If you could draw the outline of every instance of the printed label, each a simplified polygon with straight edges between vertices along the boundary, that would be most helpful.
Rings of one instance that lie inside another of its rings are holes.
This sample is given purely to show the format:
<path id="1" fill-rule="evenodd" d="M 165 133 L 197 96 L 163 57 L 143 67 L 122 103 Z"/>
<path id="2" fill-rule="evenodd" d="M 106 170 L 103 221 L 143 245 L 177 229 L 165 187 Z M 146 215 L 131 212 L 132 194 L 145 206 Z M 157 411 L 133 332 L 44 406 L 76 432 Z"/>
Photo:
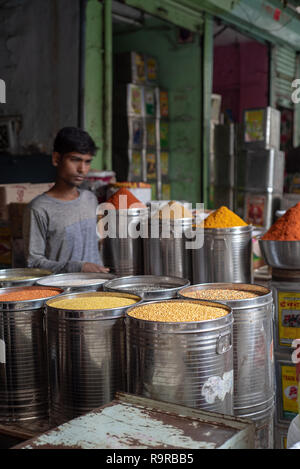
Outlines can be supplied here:
<path id="1" fill-rule="evenodd" d="M 290 420 L 296 416 L 298 412 L 298 406 L 297 399 L 298 387 L 296 377 L 296 366 L 281 366 L 281 376 L 282 394 L 282 398 L 283 418 Z"/>
<path id="2" fill-rule="evenodd" d="M 246 206 L 247 206 L 246 211 L 246 219 L 247 223 L 251 224 L 258 227 L 262 227 L 264 224 L 265 201 L 265 196 L 254 196 L 250 195 L 247 197 Z"/>
<path id="3" fill-rule="evenodd" d="M 278 311 L 278 324 L 279 344 L 283 346 L 290 346 L 292 341 L 300 336 L 300 292 L 278 292 L 278 305 L 277 303 Z"/>

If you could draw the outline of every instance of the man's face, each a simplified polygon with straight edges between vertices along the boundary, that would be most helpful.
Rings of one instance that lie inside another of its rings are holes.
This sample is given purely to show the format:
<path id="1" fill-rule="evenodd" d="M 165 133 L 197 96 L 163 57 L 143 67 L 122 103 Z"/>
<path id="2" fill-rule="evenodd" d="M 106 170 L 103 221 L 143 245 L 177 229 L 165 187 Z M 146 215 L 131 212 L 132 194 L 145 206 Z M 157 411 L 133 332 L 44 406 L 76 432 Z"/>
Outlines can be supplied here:
<path id="1" fill-rule="evenodd" d="M 91 164 L 92 160 L 92 156 L 88 154 L 82 154 L 75 152 L 73 152 L 62 155 L 54 151 L 53 156 L 53 163 L 57 168 L 57 176 L 58 180 L 62 180 L 69 185 L 74 187 L 75 186 L 77 187 L 81 185 L 90 169 Z"/>

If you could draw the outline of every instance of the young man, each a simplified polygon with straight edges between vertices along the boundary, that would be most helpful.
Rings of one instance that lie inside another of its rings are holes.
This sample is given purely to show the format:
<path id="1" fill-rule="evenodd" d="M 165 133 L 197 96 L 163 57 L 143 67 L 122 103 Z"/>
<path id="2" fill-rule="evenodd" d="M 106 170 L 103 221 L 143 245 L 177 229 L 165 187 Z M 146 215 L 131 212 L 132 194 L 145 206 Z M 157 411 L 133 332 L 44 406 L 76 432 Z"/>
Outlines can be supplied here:
<path id="1" fill-rule="evenodd" d="M 36 197 L 28 206 L 25 213 L 23 230 L 24 234 L 25 253 L 28 267 L 46 269 L 54 273 L 73 272 L 108 272 L 101 262 L 98 245 L 98 238 L 96 232 L 96 216 L 97 200 L 93 193 L 87 190 L 81 190 L 80 186 L 89 171 L 92 159 L 96 152 L 95 143 L 87 133 L 81 129 L 72 127 L 67 127 L 60 130 L 55 138 L 52 158 L 52 162 L 57 170 L 55 185 L 47 192 Z"/>

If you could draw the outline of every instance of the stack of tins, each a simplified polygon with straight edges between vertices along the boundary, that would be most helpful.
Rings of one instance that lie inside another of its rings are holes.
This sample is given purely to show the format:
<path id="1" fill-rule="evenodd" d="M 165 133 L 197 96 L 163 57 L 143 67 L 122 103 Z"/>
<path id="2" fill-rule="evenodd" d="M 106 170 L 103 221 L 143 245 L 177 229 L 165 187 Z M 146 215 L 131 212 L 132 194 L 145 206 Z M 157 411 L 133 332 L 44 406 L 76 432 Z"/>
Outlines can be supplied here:
<path id="1" fill-rule="evenodd" d="M 46 337 L 44 310 L 45 300 L 62 293 L 62 289 L 30 286 L 18 287 L 2 288 L 0 294 L 0 421 L 10 422 L 44 418 L 48 417 L 48 383 Z"/>
<path id="2" fill-rule="evenodd" d="M 275 317 L 274 338 L 276 385 L 278 394 L 275 419 L 276 448 L 280 449 L 286 446 L 286 442 L 289 426 L 298 414 L 297 395 L 299 395 L 299 385 L 296 372 L 296 364 L 292 359 L 294 339 L 300 339 L 300 202 L 292 207 L 272 225 L 260 241 L 261 250 L 266 262 L 272 269 L 272 277 L 270 287 L 273 293 L 275 308 Z"/>
<path id="3" fill-rule="evenodd" d="M 50 420 L 55 424 L 59 424 L 83 414 L 95 408 L 109 403 L 113 398 L 116 391 L 126 391 L 125 329 L 124 324 L 125 311 L 132 305 L 141 302 L 141 297 L 128 293 L 95 292 L 83 293 L 66 293 L 46 303 L 48 338 L 48 345 L 50 386 Z"/>
<path id="4" fill-rule="evenodd" d="M 149 398 L 232 415 L 233 411 L 233 382 L 232 313 L 229 307 L 213 302 L 202 302 L 198 300 L 176 299 L 149 302 L 129 308 L 126 313 L 126 331 L 128 383 L 128 392 Z"/>
<path id="5" fill-rule="evenodd" d="M 193 213 L 186 208 L 185 205 L 175 201 L 170 201 L 161 207 L 148 218 L 147 225 L 143 230 L 147 234 L 144 238 L 144 272 L 146 275 L 167 276 L 186 278 L 192 281 L 192 266 L 191 249 L 188 248 L 188 243 L 193 241 L 195 234 L 192 229 L 194 220 Z"/>
<path id="6" fill-rule="evenodd" d="M 273 448 L 274 388 L 273 337 L 273 305 L 272 294 L 270 290 L 259 285 L 247 284 L 215 283 L 217 284 L 207 284 L 195 285 L 182 289 L 178 294 L 183 298 L 190 298 L 209 301 L 217 301 L 231 308 L 234 320 L 233 327 L 234 390 L 234 415 L 252 419 L 256 424 L 256 448 Z"/>
<path id="7" fill-rule="evenodd" d="M 102 204 L 99 209 L 98 231 L 99 235 L 102 240 L 101 244 L 103 261 L 105 266 L 110 268 L 110 272 L 119 276 L 134 275 L 144 274 L 144 268 L 143 243 L 141 233 L 141 228 L 143 225 L 143 220 L 147 219 L 148 213 L 147 207 L 142 203 L 127 189 L 121 188 L 108 199 L 106 203 Z"/>
<path id="8" fill-rule="evenodd" d="M 204 229 L 204 242 L 202 247 L 192 250 L 193 284 L 203 283 L 230 282 L 252 283 L 252 225 L 248 225 L 238 216 L 226 207 L 222 206 L 207 217 L 204 222 L 197 226 L 198 230 Z"/>

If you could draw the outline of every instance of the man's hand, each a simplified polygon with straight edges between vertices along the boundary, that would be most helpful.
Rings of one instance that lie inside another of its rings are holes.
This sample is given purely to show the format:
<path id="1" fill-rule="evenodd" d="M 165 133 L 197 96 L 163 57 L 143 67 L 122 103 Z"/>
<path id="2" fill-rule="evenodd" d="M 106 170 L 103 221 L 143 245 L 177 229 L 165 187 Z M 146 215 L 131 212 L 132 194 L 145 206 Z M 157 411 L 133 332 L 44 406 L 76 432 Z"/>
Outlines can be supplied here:
<path id="1" fill-rule="evenodd" d="M 105 273 L 109 272 L 109 268 L 104 267 L 94 263 L 87 262 L 83 264 L 82 269 L 81 271 L 87 273 Z"/>

